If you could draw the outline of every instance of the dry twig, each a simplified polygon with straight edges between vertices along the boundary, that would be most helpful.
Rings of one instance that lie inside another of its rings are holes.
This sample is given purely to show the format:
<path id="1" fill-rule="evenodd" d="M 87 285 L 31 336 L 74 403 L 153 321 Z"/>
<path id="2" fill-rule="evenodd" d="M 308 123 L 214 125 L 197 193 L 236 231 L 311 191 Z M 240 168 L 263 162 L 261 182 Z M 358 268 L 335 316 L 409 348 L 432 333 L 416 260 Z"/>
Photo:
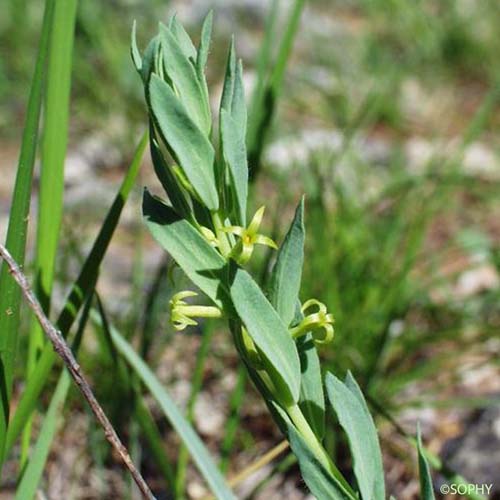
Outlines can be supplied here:
<path id="1" fill-rule="evenodd" d="M 27 302 L 37 318 L 43 330 L 51 342 L 55 351 L 61 358 L 84 397 L 90 406 L 92 411 L 103 429 L 107 440 L 116 451 L 129 471 L 138 487 L 146 499 L 154 500 L 154 496 L 144 479 L 134 464 L 129 454 L 97 400 L 83 374 L 71 350 L 66 343 L 61 333 L 57 330 L 44 313 L 40 304 L 31 289 L 28 280 L 6 248 L 0 244 L 0 257 L 4 259 L 14 280 L 18 283 Z"/>

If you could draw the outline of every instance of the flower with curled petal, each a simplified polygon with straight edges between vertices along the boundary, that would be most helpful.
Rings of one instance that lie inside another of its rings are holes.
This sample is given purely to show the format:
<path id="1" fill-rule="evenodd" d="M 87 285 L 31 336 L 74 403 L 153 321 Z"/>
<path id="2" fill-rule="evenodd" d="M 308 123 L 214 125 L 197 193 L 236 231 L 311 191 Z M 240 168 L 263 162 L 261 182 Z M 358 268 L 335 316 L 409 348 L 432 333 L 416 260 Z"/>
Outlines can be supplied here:
<path id="1" fill-rule="evenodd" d="M 198 294 L 193 291 L 183 291 L 174 295 L 169 302 L 171 315 L 170 316 L 170 321 L 176 331 L 183 331 L 188 326 L 196 326 L 198 323 L 192 318 L 218 318 L 222 317 L 222 313 L 220 309 L 214 306 L 210 306 L 190 305 L 184 301 L 185 298 L 197 296 Z"/>
<path id="2" fill-rule="evenodd" d="M 295 339 L 310 332 L 312 333 L 315 344 L 325 344 L 331 342 L 334 336 L 334 331 L 333 327 L 334 319 L 332 314 L 328 313 L 326 305 L 315 299 L 309 299 L 302 305 L 301 310 L 305 317 L 301 320 L 299 324 L 290 329 L 291 336 Z M 312 313 L 311 308 L 317 308 L 317 310 Z"/>
<path id="3" fill-rule="evenodd" d="M 268 246 L 274 249 L 278 248 L 275 242 L 270 238 L 258 233 L 263 217 L 265 209 L 265 205 L 258 209 L 247 228 L 239 226 L 228 226 L 221 229 L 225 232 L 233 234 L 239 237 L 237 244 L 233 248 L 231 255 L 241 266 L 247 263 L 251 257 L 255 246 L 257 244 Z"/>

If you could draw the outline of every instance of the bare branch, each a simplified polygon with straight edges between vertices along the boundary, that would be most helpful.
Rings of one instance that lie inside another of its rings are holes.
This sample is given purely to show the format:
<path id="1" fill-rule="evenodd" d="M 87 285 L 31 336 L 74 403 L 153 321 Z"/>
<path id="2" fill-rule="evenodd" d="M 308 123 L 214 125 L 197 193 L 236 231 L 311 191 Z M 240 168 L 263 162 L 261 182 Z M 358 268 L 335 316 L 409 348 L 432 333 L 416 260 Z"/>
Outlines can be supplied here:
<path id="1" fill-rule="evenodd" d="M 4 259 L 14 280 L 18 283 L 27 302 L 37 318 L 43 330 L 51 342 L 55 351 L 61 358 L 84 397 L 90 406 L 93 413 L 103 429 L 107 440 L 116 451 L 129 471 L 144 497 L 151 500 L 156 499 L 142 476 L 135 466 L 129 454 L 94 395 L 79 366 L 71 350 L 66 343 L 62 335 L 49 320 L 43 311 L 40 304 L 32 291 L 28 280 L 6 248 L 0 244 L 0 257 Z"/>

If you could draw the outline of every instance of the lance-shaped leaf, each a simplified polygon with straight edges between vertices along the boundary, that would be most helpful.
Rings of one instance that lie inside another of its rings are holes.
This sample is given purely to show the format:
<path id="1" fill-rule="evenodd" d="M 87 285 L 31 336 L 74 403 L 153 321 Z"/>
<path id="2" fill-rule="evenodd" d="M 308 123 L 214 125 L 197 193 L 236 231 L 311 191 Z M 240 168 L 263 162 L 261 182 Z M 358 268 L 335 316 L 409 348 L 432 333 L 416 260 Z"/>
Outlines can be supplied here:
<path id="1" fill-rule="evenodd" d="M 348 373 L 345 384 L 328 372 L 325 383 L 331 405 L 339 420 L 340 424 L 347 435 L 354 464 L 354 471 L 363 500 L 384 500 L 385 496 L 384 477 L 381 454 L 376 428 L 367 407 L 362 393 L 352 375 Z"/>
<path id="2" fill-rule="evenodd" d="M 304 200 L 303 197 L 297 207 L 293 221 L 278 252 L 276 263 L 273 269 L 268 288 L 270 301 L 273 305 L 285 324 L 289 326 L 294 318 L 299 295 L 301 280 L 304 257 L 304 244 L 305 238 L 304 215 Z"/>
<path id="3" fill-rule="evenodd" d="M 191 59 L 187 59 L 184 49 L 191 53 L 191 49 L 186 47 L 187 43 L 184 40 L 182 48 L 173 32 L 161 24 L 160 29 L 160 36 L 163 55 L 164 67 L 167 75 L 174 87 L 188 114 L 191 119 L 207 138 L 211 129 L 211 119 L 209 106 L 202 86 L 198 78 L 195 66 L 195 52 Z M 195 50 L 191 43 L 192 50 Z M 180 26 L 177 22 L 176 26 Z"/>
<path id="4" fill-rule="evenodd" d="M 198 468 L 210 487 L 216 498 L 226 500 L 235 500 L 234 496 L 226 484 L 222 475 L 214 463 L 208 451 L 199 437 L 184 417 L 162 384 L 139 355 L 135 352 L 131 345 L 120 335 L 116 329 L 111 328 L 111 335 L 117 349 L 125 359 L 155 399 L 179 436 L 185 444 Z"/>
<path id="5" fill-rule="evenodd" d="M 234 306 L 260 353 L 266 368 L 282 397 L 285 404 L 298 401 L 299 396 L 301 375 L 299 358 L 295 344 L 286 327 L 259 287 L 247 272 L 238 267 L 232 280 L 230 291 Z"/>
<path id="6" fill-rule="evenodd" d="M 419 468 L 420 490 L 422 500 L 434 500 L 435 498 L 433 487 L 432 478 L 430 472 L 429 466 L 425 457 L 422 444 L 421 433 L 419 425 L 417 431 L 417 440 L 418 458 Z"/>
<path id="7" fill-rule="evenodd" d="M 308 444 L 296 429 L 288 416 L 276 403 L 272 402 L 273 412 L 278 418 L 279 423 L 286 435 L 292 450 L 298 461 L 302 477 L 307 486 L 315 498 L 323 500 L 356 500 L 357 497 L 350 493 L 338 478 L 325 468 L 311 449 Z"/>
<path id="8" fill-rule="evenodd" d="M 218 210 L 219 203 L 215 180 L 214 165 L 214 150 L 207 137 L 200 130 L 190 117 L 185 107 L 170 87 L 155 74 L 152 74 L 149 86 L 149 96 L 150 106 L 156 123 L 163 139 L 175 160 L 179 163 L 189 181 L 199 197 L 210 210 Z"/>
<path id="9" fill-rule="evenodd" d="M 293 221 L 279 250 L 277 258 L 268 287 L 269 291 L 268 295 L 271 303 L 275 308 L 285 325 L 289 325 L 295 319 L 298 323 L 303 317 L 300 308 L 299 294 L 304 256 L 305 231 L 303 218 L 304 214 L 304 199 L 302 198 L 297 207 Z M 319 357 L 310 333 L 296 341 L 299 354 L 302 375 L 299 405 L 316 435 L 321 439 L 324 433 L 325 403 Z"/>
<path id="10" fill-rule="evenodd" d="M 234 47 L 234 41 L 232 40 L 230 46 L 222 95 L 221 99 L 219 120 L 220 142 L 224 160 L 229 170 L 229 185 L 231 209 L 235 217 L 241 225 L 246 225 L 246 212 L 248 173 L 246 142 L 247 113 L 244 92 L 241 60 L 237 65 Z"/>
<path id="11" fill-rule="evenodd" d="M 238 224 L 246 225 L 246 206 L 248 194 L 248 170 L 245 137 L 242 133 L 237 124 L 228 111 L 222 108 L 220 120 L 222 147 L 224 159 L 229 168 L 231 187 L 231 191 L 232 203 Z"/>
<path id="12" fill-rule="evenodd" d="M 186 59 L 190 60 L 193 62 L 195 61 L 197 56 L 197 52 L 188 34 L 182 25 L 178 20 L 176 14 L 170 18 L 168 27 L 174 36 Z"/>
<path id="13" fill-rule="evenodd" d="M 205 239 L 198 230 L 187 221 L 183 219 L 170 207 L 151 195 L 146 189 L 143 200 L 143 213 L 146 225 L 155 239 L 172 257 L 196 286 L 202 290 L 218 307 L 223 307 L 227 311 L 232 309 L 228 291 L 224 287 L 222 280 L 225 273 L 227 262 Z"/>
<path id="14" fill-rule="evenodd" d="M 196 61 L 196 71 L 198 78 L 203 90 L 208 111 L 210 114 L 210 105 L 208 88 L 205 75 L 205 68 L 208 58 L 212 30 L 213 16 L 212 11 L 209 11 L 203 23 L 202 31 Z"/>
<path id="15" fill-rule="evenodd" d="M 185 218 L 189 218 L 191 214 L 191 209 L 187 200 L 174 174 L 161 153 L 159 145 L 154 135 L 154 127 L 150 127 L 150 151 L 154 169 L 159 180 L 168 196 L 171 203 L 179 214 Z"/>

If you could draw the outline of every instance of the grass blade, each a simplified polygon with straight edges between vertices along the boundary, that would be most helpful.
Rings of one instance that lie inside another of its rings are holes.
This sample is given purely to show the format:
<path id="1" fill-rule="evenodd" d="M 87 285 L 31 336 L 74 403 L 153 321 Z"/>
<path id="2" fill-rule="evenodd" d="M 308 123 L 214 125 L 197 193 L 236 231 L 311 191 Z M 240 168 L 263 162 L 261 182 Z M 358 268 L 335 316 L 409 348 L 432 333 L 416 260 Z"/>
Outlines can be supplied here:
<path id="1" fill-rule="evenodd" d="M 64 162 L 66 154 L 68 131 L 72 57 L 77 0 L 56 0 L 54 9 L 48 61 L 47 88 L 44 113 L 44 125 L 41 156 L 42 158 L 41 167 L 37 228 L 35 272 L 36 282 L 35 289 L 44 311 L 48 315 L 55 270 L 55 260 L 57 252 L 63 209 L 64 175 Z M 37 358 L 45 343 L 43 333 L 38 323 L 34 320 L 30 331 L 27 373 L 28 380 L 34 368 Z M 24 433 L 21 462 L 24 462 L 28 453 L 32 426 L 28 420 Z"/>
<path id="2" fill-rule="evenodd" d="M 68 333 L 85 299 L 93 290 L 94 284 L 98 274 L 100 265 L 103 259 L 118 223 L 122 210 L 135 182 L 140 166 L 142 157 L 148 140 L 148 134 L 145 132 L 136 150 L 131 165 L 123 181 L 119 191 L 107 214 L 99 233 L 75 283 L 72 288 L 57 322 L 57 326 L 64 336 Z M 37 399 L 57 358 L 50 345 L 46 345 L 43 350 L 32 376 L 28 382 L 8 430 L 6 444 L 6 453 L 8 453 L 22 430 L 36 405 Z"/>
<path id="3" fill-rule="evenodd" d="M 52 24 L 54 0 L 47 0 L 46 2 L 38 53 L 28 103 L 26 121 L 23 134 L 6 242 L 6 247 L 17 262 L 24 266 L 26 240 L 30 202 L 32 178 L 38 140 L 38 130 L 43 91 L 43 85 L 48 47 L 49 34 Z M 20 316 L 21 293 L 15 282 L 10 276 L 6 264 L 2 264 L 0 274 L 0 333 L 0 370 L 1 374 L 0 387 L 0 471 L 3 460 L 3 453 L 7 430 L 9 411 L 9 404 L 12 387 L 13 371 L 19 326 Z"/>
<path id="4" fill-rule="evenodd" d="M 267 134 L 271 125 L 277 101 L 281 92 L 286 68 L 298 29 L 305 0 L 295 0 L 280 44 L 278 54 L 268 83 L 264 90 L 260 89 L 254 96 L 252 102 L 254 110 L 250 122 L 250 131 L 247 137 L 249 163 L 252 167 L 251 174 L 252 179 L 256 177 L 260 168 L 260 160 Z M 272 44 L 272 36 L 266 34 L 264 44 Z M 268 58 L 270 48 L 265 49 L 264 45 L 261 55 Z M 274 24 L 274 9 L 269 21 L 269 30 Z"/>
<path id="5" fill-rule="evenodd" d="M 151 370 L 137 354 L 130 345 L 113 327 L 111 333 L 117 349 L 130 365 L 157 401 L 177 433 L 189 450 L 199 470 L 206 480 L 217 499 L 236 499 L 226 485 L 223 476 L 217 468 L 204 445 L 189 423 L 181 413 L 170 396 Z"/>
<path id="6" fill-rule="evenodd" d="M 207 358 L 213 334 L 215 330 L 213 324 L 207 323 L 204 328 L 201 335 L 201 344 L 198 351 L 192 381 L 190 394 L 186 409 L 186 419 L 192 425 L 194 416 L 194 409 L 197 398 L 202 386 L 205 363 Z M 188 451 L 185 445 L 181 445 L 178 456 L 178 461 L 175 487 L 176 493 L 176 498 L 182 498 L 185 490 L 185 482 L 187 467 L 189 459 Z"/>
<path id="7" fill-rule="evenodd" d="M 60 376 L 42 425 L 39 436 L 29 461 L 23 473 L 22 478 L 16 490 L 15 500 L 26 500 L 34 498 L 36 490 L 42 476 L 47 458 L 61 419 L 61 415 L 71 384 L 71 379 L 68 371 L 64 369 Z M 84 331 L 87 322 L 91 304 L 91 296 L 86 301 L 79 324 L 73 345 L 73 350 L 76 352 L 79 348 Z"/>

